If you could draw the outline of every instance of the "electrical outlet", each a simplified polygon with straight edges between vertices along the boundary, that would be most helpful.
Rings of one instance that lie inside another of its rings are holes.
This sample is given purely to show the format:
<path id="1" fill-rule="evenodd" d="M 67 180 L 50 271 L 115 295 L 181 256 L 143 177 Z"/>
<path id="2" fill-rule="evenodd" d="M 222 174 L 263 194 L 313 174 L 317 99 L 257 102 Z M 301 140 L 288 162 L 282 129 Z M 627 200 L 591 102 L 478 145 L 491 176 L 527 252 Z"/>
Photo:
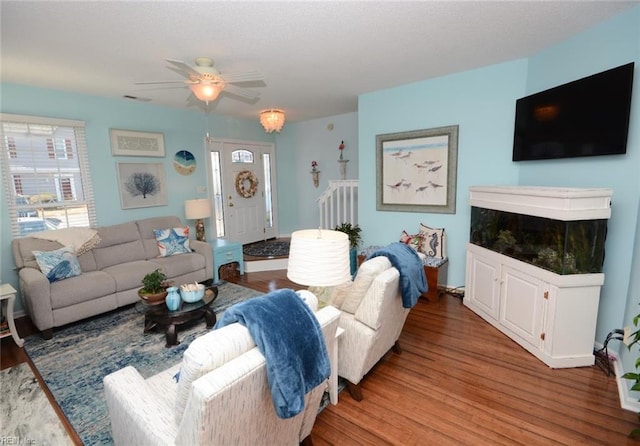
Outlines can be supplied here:
<path id="1" fill-rule="evenodd" d="M 632 340 L 632 331 L 630 327 L 624 327 L 623 343 L 627 346 L 631 344 Z"/>

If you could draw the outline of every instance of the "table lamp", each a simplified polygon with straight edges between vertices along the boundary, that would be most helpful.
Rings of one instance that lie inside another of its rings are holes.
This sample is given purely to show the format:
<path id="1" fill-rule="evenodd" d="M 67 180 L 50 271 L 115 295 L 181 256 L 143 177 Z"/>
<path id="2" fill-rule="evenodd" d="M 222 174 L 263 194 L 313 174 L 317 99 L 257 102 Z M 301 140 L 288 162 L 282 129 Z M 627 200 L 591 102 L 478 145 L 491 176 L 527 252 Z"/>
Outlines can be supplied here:
<path id="1" fill-rule="evenodd" d="M 287 277 L 293 282 L 307 286 L 320 286 L 324 287 L 340 285 L 351 280 L 349 249 L 349 240 L 347 234 L 339 231 L 316 229 L 314 230 L 303 230 L 292 232 L 287 271 Z"/>
<path id="2" fill-rule="evenodd" d="M 211 202 L 207 199 L 194 199 L 185 201 L 185 218 L 192 220 L 196 220 L 195 226 L 196 230 L 196 240 L 201 241 L 206 241 L 204 224 L 203 219 L 211 216 Z"/>

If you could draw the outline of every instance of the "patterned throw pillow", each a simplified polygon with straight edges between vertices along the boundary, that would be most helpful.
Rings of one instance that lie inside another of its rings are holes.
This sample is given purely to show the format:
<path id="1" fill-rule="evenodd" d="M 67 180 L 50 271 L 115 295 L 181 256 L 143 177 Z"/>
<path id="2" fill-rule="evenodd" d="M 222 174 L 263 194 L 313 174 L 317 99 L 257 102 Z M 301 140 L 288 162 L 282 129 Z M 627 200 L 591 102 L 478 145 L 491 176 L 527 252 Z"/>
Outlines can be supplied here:
<path id="1" fill-rule="evenodd" d="M 171 229 L 154 230 L 154 234 L 157 241 L 158 248 L 160 253 L 159 257 L 162 257 L 191 252 L 189 245 L 189 226 L 184 227 L 170 228 Z"/>
<path id="2" fill-rule="evenodd" d="M 37 263 L 41 271 L 47 278 L 49 282 L 53 282 L 80 275 L 81 269 L 76 255 L 71 247 L 64 247 L 54 251 L 33 251 Z"/>
<path id="3" fill-rule="evenodd" d="M 432 228 L 420 223 L 420 232 L 424 238 L 422 245 L 421 251 L 428 256 L 440 258 L 444 258 L 446 256 L 445 243 L 445 232 L 444 228 Z"/>
<path id="4" fill-rule="evenodd" d="M 420 251 L 424 240 L 424 234 L 415 234 L 411 235 L 407 233 L 407 232 L 403 230 L 400 237 L 399 241 L 408 245 L 417 251 Z"/>

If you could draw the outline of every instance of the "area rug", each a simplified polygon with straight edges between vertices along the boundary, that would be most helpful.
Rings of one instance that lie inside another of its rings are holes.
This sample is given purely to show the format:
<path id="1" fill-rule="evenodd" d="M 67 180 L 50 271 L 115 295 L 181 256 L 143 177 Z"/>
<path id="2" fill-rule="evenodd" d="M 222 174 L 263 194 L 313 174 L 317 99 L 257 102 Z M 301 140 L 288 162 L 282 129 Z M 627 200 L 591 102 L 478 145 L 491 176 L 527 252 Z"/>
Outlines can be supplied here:
<path id="1" fill-rule="evenodd" d="M 46 341 L 39 335 L 26 337 L 24 347 L 56 400 L 85 445 L 107 445 L 112 443 L 108 413 L 103 391 L 102 377 L 131 364 L 146 378 L 180 362 L 184 352 L 192 340 L 208 331 L 203 321 L 178 330 L 179 345 L 165 349 L 165 334 L 160 332 L 143 333 L 143 316 L 132 306 L 112 312 L 54 330 L 53 339 Z M 219 286 L 219 296 L 211 306 L 218 315 L 233 304 L 263 294 L 257 291 L 223 281 Z"/>
<path id="2" fill-rule="evenodd" d="M 289 253 L 290 242 L 288 241 L 267 240 L 243 246 L 243 253 L 246 255 L 258 257 L 286 257 Z"/>
<path id="3" fill-rule="evenodd" d="M 7 444 L 13 444 L 54 445 L 58 446 L 74 444 L 67 433 L 28 364 L 22 363 L 10 368 L 0 371 L 0 389 L 2 389 L 2 397 L 0 401 L 0 412 L 2 416 L 2 443 Z"/>

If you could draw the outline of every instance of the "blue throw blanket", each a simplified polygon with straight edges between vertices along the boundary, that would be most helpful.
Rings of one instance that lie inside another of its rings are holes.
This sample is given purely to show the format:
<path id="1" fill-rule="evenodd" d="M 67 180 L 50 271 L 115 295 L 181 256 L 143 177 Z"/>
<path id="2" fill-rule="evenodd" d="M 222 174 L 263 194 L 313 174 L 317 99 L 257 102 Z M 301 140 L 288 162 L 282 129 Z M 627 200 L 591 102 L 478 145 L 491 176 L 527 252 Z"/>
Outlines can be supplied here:
<path id="1" fill-rule="evenodd" d="M 370 254 L 367 259 L 379 256 L 386 256 L 394 267 L 399 271 L 400 277 L 400 284 L 403 306 L 405 308 L 412 308 L 417 302 L 420 295 L 428 290 L 428 287 L 422 262 L 417 254 L 412 248 L 405 244 L 400 242 L 396 242 L 379 249 Z"/>
<path id="2" fill-rule="evenodd" d="M 320 324 L 311 310 L 293 290 L 283 289 L 236 304 L 228 309 L 214 327 L 218 328 L 237 322 L 247 327 L 257 346 L 266 359 L 267 375 L 275 411 L 280 418 L 290 418 L 304 410 L 304 398 L 306 393 L 320 384 L 329 377 L 331 367 Z"/>

